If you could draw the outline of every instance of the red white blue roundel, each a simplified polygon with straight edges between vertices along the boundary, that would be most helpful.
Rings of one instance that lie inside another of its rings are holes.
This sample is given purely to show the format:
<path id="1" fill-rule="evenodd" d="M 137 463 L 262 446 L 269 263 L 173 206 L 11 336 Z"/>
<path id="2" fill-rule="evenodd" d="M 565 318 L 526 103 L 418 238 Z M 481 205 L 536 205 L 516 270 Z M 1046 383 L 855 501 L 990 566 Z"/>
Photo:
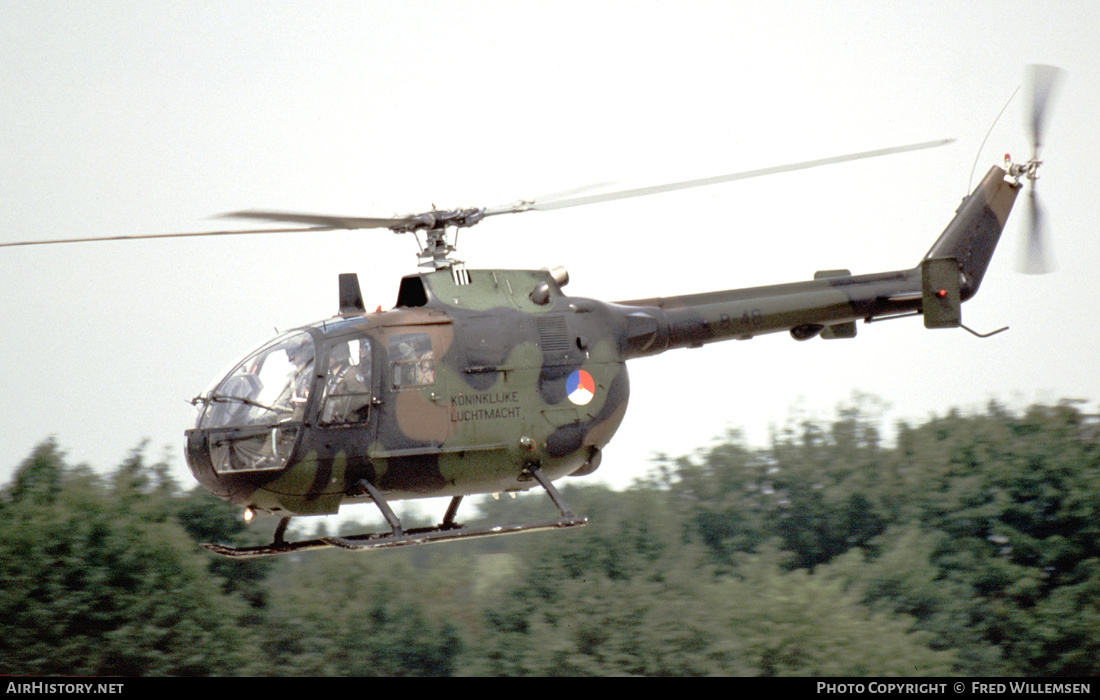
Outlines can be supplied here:
<path id="1" fill-rule="evenodd" d="M 583 370 L 578 370 L 571 373 L 567 379 L 566 384 L 566 390 L 569 400 L 576 405 L 586 405 L 591 401 L 595 394 L 595 383 L 591 375 L 587 372 Z"/>

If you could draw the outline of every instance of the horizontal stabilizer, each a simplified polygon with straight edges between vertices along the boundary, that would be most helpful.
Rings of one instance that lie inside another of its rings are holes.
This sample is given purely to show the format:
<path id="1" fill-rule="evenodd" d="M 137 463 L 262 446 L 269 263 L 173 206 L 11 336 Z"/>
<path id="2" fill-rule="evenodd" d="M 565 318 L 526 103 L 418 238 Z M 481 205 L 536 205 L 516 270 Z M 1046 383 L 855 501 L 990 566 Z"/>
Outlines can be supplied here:
<path id="1" fill-rule="evenodd" d="M 855 338 L 857 334 L 857 327 L 855 321 L 850 322 L 827 325 L 821 333 L 820 337 L 825 340 L 834 339 L 848 339 Z M 851 277 L 851 272 L 847 269 L 838 269 L 836 270 L 826 270 L 815 272 L 814 279 L 820 279 L 842 277 Z"/>
<path id="2" fill-rule="evenodd" d="M 829 325 L 821 332 L 821 339 L 848 339 L 856 337 L 857 333 L 857 324 L 853 321 L 845 323 Z"/>

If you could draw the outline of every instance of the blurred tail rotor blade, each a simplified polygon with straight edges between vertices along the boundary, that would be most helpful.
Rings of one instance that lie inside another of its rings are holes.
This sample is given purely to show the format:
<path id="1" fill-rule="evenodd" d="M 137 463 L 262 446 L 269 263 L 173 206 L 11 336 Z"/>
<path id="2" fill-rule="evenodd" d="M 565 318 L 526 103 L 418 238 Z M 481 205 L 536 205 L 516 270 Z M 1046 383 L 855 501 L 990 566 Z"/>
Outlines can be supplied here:
<path id="1" fill-rule="evenodd" d="M 1028 224 L 1025 232 L 1027 237 L 1019 270 L 1028 274 L 1045 274 L 1053 269 L 1047 249 L 1045 213 L 1039 203 L 1036 192 L 1037 170 L 1040 164 L 1039 151 L 1043 140 L 1049 106 L 1054 93 L 1065 73 L 1063 69 L 1048 65 L 1030 65 L 1027 69 L 1030 85 L 1031 97 L 1029 105 L 1029 115 L 1033 152 L 1026 169 L 1026 176 L 1030 183 L 1028 195 Z"/>
<path id="2" fill-rule="evenodd" d="M 1048 65 L 1032 65 L 1028 67 L 1031 86 L 1030 119 L 1032 143 L 1036 153 L 1041 144 L 1045 125 L 1045 119 L 1049 101 L 1052 95 L 1065 73 L 1063 69 Z"/>
<path id="3" fill-rule="evenodd" d="M 1045 216 L 1036 196 L 1034 185 L 1029 190 L 1027 239 L 1021 262 L 1019 267 L 1019 271 L 1026 274 L 1046 274 L 1052 271 L 1053 267 L 1047 248 L 1045 225 Z"/>

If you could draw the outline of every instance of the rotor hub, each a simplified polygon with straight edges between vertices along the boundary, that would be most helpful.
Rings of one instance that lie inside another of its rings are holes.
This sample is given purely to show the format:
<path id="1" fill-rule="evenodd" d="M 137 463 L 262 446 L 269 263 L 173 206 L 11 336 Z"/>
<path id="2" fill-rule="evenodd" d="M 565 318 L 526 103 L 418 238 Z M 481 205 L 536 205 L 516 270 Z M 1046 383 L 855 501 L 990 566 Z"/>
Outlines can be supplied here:
<path id="1" fill-rule="evenodd" d="M 448 232 L 446 228 L 432 228 L 424 230 L 425 240 L 422 245 L 417 237 L 417 241 L 421 251 L 418 254 L 419 266 L 439 270 L 450 268 L 463 263 L 451 257 L 457 248 L 448 240 Z M 411 230 L 398 232 L 410 232 L 415 236 L 418 231 Z"/>
<path id="2" fill-rule="evenodd" d="M 1004 160 L 1005 165 L 1004 169 L 1009 177 L 1013 178 L 1015 182 L 1019 182 L 1020 178 L 1025 178 L 1033 182 L 1038 179 L 1037 171 L 1043 161 L 1036 158 L 1020 163 L 1016 163 L 1012 161 L 1010 155 L 1006 153 Z"/>

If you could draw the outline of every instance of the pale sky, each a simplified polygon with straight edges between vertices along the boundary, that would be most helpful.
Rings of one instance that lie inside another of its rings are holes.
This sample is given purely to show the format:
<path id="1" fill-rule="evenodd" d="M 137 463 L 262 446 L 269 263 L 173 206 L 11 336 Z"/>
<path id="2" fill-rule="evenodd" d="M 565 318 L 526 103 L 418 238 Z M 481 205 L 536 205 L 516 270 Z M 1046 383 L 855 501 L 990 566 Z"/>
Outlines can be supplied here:
<path id="1" fill-rule="evenodd" d="M 826 419 L 857 392 L 878 396 L 890 407 L 883 419 L 920 421 L 953 407 L 979 411 L 992 399 L 1016 408 L 1078 397 L 1095 411 L 1100 393 L 1094 350 L 1100 337 L 1096 181 L 1100 103 L 1100 4 L 1093 2 L 554 2 L 0 2 L 0 241 L 225 229 L 209 216 L 249 207 L 376 217 L 441 207 L 492 206 L 594 183 L 650 185 L 941 138 L 957 139 L 944 148 L 628 201 L 491 219 L 459 236 L 460 255 L 471 268 L 567 266 L 571 295 L 617 300 L 810 279 L 818 269 L 849 268 L 854 274 L 914 267 L 952 217 L 978 160 L 974 183 L 1007 152 L 1027 158 L 1022 93 L 1006 110 L 979 156 L 979 145 L 1030 63 L 1051 63 L 1069 71 L 1050 113 L 1040 188 L 1058 270 L 1044 277 L 1014 272 L 1025 220 L 1022 196 L 978 297 L 963 307 L 964 322 L 982 332 L 1008 325 L 1012 330 L 982 341 L 962 331 L 926 331 L 918 318 L 861 326 L 856 340 L 794 342 L 786 333 L 634 361 L 627 416 L 595 476 L 619 487 L 646 473 L 652 453 L 686 454 L 734 427 L 761 446 L 793 413 Z M 188 403 L 242 352 L 280 331 L 334 315 L 338 273 L 358 272 L 369 308 L 394 305 L 399 277 L 415 269 L 415 244 L 386 230 L 0 249 L 0 477 L 4 482 L 35 445 L 53 434 L 72 461 L 110 470 L 145 438 L 154 457 L 167 450 L 181 485 L 192 486 L 181 446 L 194 412 Z"/>

